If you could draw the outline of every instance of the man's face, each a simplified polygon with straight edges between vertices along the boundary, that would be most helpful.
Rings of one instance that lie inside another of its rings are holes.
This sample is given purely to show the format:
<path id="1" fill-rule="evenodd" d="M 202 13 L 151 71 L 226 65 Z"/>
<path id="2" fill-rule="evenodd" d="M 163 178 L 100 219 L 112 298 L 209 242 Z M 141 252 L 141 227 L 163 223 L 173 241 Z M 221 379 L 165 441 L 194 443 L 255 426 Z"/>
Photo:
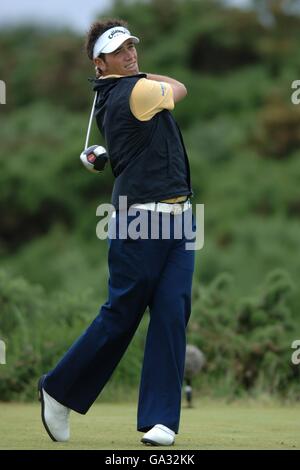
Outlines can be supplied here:
<path id="1" fill-rule="evenodd" d="M 105 60 L 98 58 L 94 59 L 95 64 L 100 67 L 103 76 L 110 75 L 134 75 L 139 73 L 139 70 L 137 60 L 137 52 L 134 44 L 132 40 L 128 38 L 118 49 L 111 53 L 105 54 Z"/>

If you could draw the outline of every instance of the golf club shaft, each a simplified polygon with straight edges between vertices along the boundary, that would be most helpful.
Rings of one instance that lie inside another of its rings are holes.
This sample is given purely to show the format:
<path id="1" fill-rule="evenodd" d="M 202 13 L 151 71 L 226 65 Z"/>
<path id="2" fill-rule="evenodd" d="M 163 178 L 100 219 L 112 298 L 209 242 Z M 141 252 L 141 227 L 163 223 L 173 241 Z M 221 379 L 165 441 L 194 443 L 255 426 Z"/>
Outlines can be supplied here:
<path id="1" fill-rule="evenodd" d="M 88 145 L 90 133 L 91 128 L 93 119 L 95 105 L 97 96 L 97 92 L 96 91 L 94 99 L 90 116 L 87 132 L 85 144 L 84 150 L 86 150 L 88 147 Z"/>

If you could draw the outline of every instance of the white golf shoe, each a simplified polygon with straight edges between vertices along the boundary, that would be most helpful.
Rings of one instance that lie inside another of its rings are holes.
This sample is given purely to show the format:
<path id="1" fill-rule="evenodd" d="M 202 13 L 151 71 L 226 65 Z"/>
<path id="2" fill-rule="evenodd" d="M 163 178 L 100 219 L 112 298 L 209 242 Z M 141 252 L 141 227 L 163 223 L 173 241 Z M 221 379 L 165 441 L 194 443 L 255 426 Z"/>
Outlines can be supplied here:
<path id="1" fill-rule="evenodd" d="M 39 395 L 39 399 L 41 403 L 41 415 L 43 424 L 48 434 L 53 441 L 62 442 L 68 441 L 70 437 L 70 433 L 69 420 L 70 409 L 63 405 L 58 402 L 47 393 L 42 387 L 43 377 L 39 381 L 38 387 Z"/>
<path id="2" fill-rule="evenodd" d="M 145 434 L 141 440 L 141 442 L 147 445 L 160 446 L 169 446 L 174 444 L 175 440 L 175 435 L 174 431 L 163 425 L 159 424 L 157 424 Z"/>

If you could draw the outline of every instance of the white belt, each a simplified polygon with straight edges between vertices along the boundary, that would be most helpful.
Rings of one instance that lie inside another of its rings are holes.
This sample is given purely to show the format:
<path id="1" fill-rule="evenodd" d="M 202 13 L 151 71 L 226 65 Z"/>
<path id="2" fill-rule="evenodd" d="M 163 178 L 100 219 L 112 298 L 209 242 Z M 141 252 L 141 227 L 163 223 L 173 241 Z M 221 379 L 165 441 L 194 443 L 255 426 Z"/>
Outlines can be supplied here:
<path id="1" fill-rule="evenodd" d="M 132 207 L 138 209 L 148 210 L 158 212 L 169 213 L 175 215 L 181 214 L 182 213 L 191 208 L 191 203 L 188 199 L 188 201 L 175 203 L 152 202 L 141 204 L 135 204 L 130 207 Z M 115 216 L 115 210 L 112 215 L 113 219 Z"/>

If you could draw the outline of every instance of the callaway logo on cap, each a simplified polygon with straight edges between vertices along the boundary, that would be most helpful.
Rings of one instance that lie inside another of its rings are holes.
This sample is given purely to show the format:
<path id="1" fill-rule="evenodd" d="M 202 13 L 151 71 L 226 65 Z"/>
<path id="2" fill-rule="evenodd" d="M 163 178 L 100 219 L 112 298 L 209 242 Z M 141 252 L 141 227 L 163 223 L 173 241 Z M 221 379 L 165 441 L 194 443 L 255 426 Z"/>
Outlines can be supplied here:
<path id="1" fill-rule="evenodd" d="M 102 53 L 110 53 L 114 51 L 120 47 L 122 43 L 129 39 L 130 39 L 135 43 L 139 43 L 139 38 L 132 36 L 129 30 L 123 27 L 117 27 L 111 28 L 103 33 L 97 40 L 94 46 L 93 53 L 93 58 L 97 57 Z"/>

